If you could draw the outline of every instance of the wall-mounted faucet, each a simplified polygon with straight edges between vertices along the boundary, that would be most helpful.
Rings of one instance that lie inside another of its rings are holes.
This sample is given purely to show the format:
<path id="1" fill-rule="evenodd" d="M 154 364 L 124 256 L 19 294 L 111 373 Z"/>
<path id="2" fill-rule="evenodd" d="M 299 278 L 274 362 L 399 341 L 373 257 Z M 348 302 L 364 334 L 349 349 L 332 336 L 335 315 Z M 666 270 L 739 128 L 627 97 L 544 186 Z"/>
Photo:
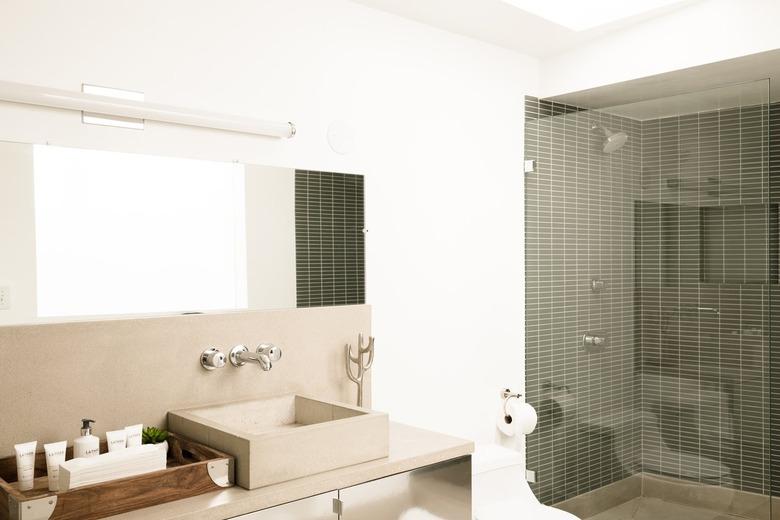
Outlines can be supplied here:
<path id="1" fill-rule="evenodd" d="M 229 358 L 232 364 L 237 367 L 242 366 L 248 362 L 254 362 L 258 363 L 261 369 L 265 371 L 270 371 L 273 367 L 273 363 L 280 360 L 282 356 L 282 348 L 269 343 L 263 343 L 258 346 L 255 353 L 250 353 L 248 348 L 242 344 L 235 347 L 230 351 Z"/>
<path id="2" fill-rule="evenodd" d="M 201 355 L 200 361 L 203 368 L 209 371 L 224 367 L 226 363 L 226 356 L 218 349 L 214 347 L 210 347 L 204 351 Z"/>

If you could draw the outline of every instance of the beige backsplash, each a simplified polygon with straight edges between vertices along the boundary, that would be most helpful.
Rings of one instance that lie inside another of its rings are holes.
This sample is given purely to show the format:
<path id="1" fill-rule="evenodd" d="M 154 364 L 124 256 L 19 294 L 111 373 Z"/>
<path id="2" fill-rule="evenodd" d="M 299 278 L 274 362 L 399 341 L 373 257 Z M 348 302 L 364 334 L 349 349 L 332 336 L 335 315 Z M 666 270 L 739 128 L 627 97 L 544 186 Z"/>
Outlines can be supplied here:
<path id="1" fill-rule="evenodd" d="M 354 404 L 356 390 L 345 374 L 344 344 L 357 341 L 357 333 L 370 334 L 370 306 L 361 305 L 277 311 L 261 311 L 72 323 L 0 327 L 0 457 L 13 455 L 13 444 L 33 440 L 43 443 L 67 439 L 69 443 L 79 434 L 80 418 L 87 417 L 96 420 L 95 433 L 103 438 L 106 431 L 137 423 L 164 427 L 167 410 L 296 391 Z M 263 341 L 283 346 L 283 357 L 268 373 L 253 365 L 236 368 L 229 364 L 222 369 L 208 372 L 199 365 L 199 355 L 206 347 L 215 346 L 227 353 L 233 345 L 244 344 L 253 348 Z M 370 406 L 370 381 L 366 389 L 366 404 Z"/>

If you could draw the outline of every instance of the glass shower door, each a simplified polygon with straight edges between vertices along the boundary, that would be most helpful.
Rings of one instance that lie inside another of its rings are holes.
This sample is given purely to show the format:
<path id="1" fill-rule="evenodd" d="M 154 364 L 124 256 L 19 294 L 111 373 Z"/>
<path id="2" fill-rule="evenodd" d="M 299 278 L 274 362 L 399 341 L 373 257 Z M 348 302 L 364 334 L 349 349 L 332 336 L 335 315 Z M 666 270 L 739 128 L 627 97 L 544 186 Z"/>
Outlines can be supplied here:
<path id="1" fill-rule="evenodd" d="M 642 119 L 642 195 L 636 202 L 636 301 L 640 326 L 636 375 L 641 391 L 643 505 L 683 513 L 684 507 L 712 513 L 712 518 L 770 518 L 771 464 L 770 434 L 771 301 L 777 282 L 777 205 L 770 194 L 768 81 L 759 81 L 608 109 L 633 113 Z"/>
<path id="2" fill-rule="evenodd" d="M 536 169 L 526 175 L 526 392 L 541 417 L 538 430 L 527 438 L 528 466 L 538 474 L 533 488 L 540 500 L 594 520 L 694 518 L 771 520 L 771 496 L 780 494 L 780 435 L 772 427 L 772 419 L 780 419 L 780 399 L 771 399 L 780 386 L 774 374 L 780 367 L 775 351 L 778 301 L 778 183 L 773 179 L 780 165 L 775 128 L 780 106 L 770 103 L 768 79 L 611 107 L 576 107 L 542 99 L 526 98 L 526 159 L 536 159 Z M 594 511 L 585 493 L 603 493 L 609 510 Z"/>

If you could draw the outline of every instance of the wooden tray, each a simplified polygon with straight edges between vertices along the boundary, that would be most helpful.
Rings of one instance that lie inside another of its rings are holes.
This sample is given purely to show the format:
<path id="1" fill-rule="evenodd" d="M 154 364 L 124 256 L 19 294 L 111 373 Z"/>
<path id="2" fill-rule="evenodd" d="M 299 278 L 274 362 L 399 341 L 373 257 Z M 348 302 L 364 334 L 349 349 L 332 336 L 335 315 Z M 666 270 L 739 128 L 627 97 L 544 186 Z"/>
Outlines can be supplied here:
<path id="1" fill-rule="evenodd" d="M 167 466 L 165 470 L 79 488 L 66 492 L 49 492 L 44 452 L 36 455 L 34 490 L 18 491 L 15 457 L 0 459 L 0 520 L 93 520 L 222 489 L 233 485 L 234 460 L 231 456 L 175 434 L 171 433 L 168 439 L 169 449 Z M 106 452 L 106 445 L 104 440 L 101 444 L 101 453 Z M 72 458 L 72 448 L 68 448 L 67 459 Z"/>

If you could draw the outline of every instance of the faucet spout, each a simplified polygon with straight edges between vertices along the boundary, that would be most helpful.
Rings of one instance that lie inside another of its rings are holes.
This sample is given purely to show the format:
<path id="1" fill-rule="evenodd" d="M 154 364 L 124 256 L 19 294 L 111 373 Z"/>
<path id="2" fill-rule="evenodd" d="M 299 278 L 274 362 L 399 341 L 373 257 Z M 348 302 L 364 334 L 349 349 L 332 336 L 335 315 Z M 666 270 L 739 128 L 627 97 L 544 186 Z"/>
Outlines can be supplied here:
<path id="1" fill-rule="evenodd" d="M 281 348 L 272 344 L 265 343 L 258 346 L 255 353 L 251 353 L 247 347 L 240 345 L 233 348 L 230 353 L 230 361 L 235 366 L 242 366 L 248 362 L 253 362 L 258 364 L 263 371 L 269 371 L 273 368 L 273 364 L 281 359 L 282 354 Z"/>

